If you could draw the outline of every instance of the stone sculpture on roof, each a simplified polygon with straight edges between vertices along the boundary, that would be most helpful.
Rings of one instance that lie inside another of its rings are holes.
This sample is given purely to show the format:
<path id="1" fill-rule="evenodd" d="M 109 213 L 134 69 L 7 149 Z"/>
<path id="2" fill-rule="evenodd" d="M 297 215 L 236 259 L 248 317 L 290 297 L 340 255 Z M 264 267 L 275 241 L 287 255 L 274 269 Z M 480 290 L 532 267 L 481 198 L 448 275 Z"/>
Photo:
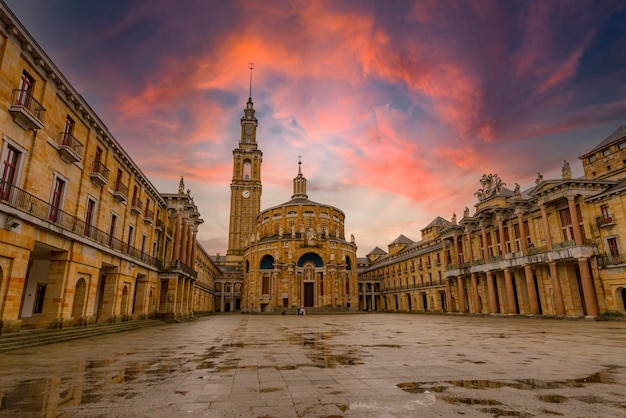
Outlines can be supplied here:
<path id="1" fill-rule="evenodd" d="M 497 174 L 488 174 L 490 175 L 483 174 L 483 175 L 480 181 L 482 187 L 474 194 L 480 202 L 500 193 L 505 185 L 502 181 Z"/>

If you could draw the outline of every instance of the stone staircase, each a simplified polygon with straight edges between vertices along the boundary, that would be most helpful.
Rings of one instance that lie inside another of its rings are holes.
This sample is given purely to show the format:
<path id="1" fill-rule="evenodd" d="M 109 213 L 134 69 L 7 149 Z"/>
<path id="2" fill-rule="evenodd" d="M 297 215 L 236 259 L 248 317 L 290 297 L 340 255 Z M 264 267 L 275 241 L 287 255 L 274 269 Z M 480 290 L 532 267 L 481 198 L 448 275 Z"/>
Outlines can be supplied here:
<path id="1" fill-rule="evenodd" d="M 163 324 L 165 323 L 160 320 L 135 320 L 133 321 L 123 322 L 108 324 L 100 324 L 81 327 L 75 327 L 59 329 L 45 329 L 27 330 L 19 332 L 0 335 L 0 353 L 33 347 L 95 336 L 117 333 L 132 330 Z"/>

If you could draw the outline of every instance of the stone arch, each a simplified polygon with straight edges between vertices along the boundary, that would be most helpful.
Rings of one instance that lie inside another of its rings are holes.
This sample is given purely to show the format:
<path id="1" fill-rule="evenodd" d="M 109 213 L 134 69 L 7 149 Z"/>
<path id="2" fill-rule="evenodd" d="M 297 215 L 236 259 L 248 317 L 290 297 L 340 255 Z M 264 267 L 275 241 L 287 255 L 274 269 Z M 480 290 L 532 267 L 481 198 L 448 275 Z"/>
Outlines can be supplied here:
<path id="1" fill-rule="evenodd" d="M 350 256 L 346 256 L 346 269 L 348 270 L 352 270 L 352 261 Z"/>
<path id="2" fill-rule="evenodd" d="M 309 261 L 314 263 L 316 267 L 323 267 L 324 264 L 322 258 L 316 253 L 309 252 L 302 255 L 298 261 L 298 267 L 303 267 L 305 263 Z"/>
<path id="3" fill-rule="evenodd" d="M 243 161 L 242 172 L 242 177 L 244 181 L 248 181 L 251 179 L 252 169 L 252 163 L 250 159 L 246 159 Z"/>
<path id="4" fill-rule="evenodd" d="M 129 293 L 127 284 L 126 286 L 125 284 L 122 290 L 122 296 L 121 301 L 120 314 L 123 315 L 127 314 L 128 308 L 128 295 Z"/>
<path id="5" fill-rule="evenodd" d="M 271 255 L 267 254 L 263 256 L 263 257 L 260 264 L 260 269 L 273 269 L 274 267 L 274 259 Z"/>
<path id="6" fill-rule="evenodd" d="M 72 307 L 72 311 L 71 315 L 73 318 L 82 317 L 84 312 L 86 292 L 86 282 L 84 278 L 80 278 L 76 283 L 73 301 Z"/>

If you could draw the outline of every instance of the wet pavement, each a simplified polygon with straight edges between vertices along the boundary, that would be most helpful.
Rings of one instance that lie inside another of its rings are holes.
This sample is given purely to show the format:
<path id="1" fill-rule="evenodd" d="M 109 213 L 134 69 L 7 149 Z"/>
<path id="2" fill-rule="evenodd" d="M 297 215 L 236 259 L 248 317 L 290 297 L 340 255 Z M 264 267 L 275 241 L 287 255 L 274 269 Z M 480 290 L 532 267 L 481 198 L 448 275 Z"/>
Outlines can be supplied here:
<path id="1" fill-rule="evenodd" d="M 367 314 L 276 316 L 230 314 L 205 317 L 189 323 L 171 324 L 0 354 L 0 417 L 421 417 L 529 417 L 538 416 L 593 417 L 626 416 L 626 322 L 604 322 L 445 315 Z"/>

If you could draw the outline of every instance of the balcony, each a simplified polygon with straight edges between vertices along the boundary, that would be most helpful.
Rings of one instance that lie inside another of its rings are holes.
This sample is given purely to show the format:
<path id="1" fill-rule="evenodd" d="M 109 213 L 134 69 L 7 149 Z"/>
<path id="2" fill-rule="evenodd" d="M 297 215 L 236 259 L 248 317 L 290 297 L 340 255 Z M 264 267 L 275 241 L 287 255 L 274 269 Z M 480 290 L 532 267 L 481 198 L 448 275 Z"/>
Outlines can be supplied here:
<path id="1" fill-rule="evenodd" d="M 71 133 L 61 132 L 58 137 L 57 141 L 58 145 L 58 150 L 61 157 L 68 164 L 82 161 L 84 147 Z"/>
<path id="2" fill-rule="evenodd" d="M 622 254 L 615 255 L 604 255 L 598 256 L 597 260 L 599 268 L 603 268 L 620 265 L 626 263 L 626 256 Z"/>
<path id="3" fill-rule="evenodd" d="M 171 260 L 168 266 L 160 271 L 167 273 L 183 273 L 193 278 L 197 278 L 197 274 L 198 274 L 195 270 L 188 266 L 180 260 Z"/>
<path id="4" fill-rule="evenodd" d="M 162 232 L 163 230 L 164 225 L 162 220 L 161 219 L 157 219 L 156 222 L 155 230 Z"/>
<path id="5" fill-rule="evenodd" d="M 556 250 L 573 247 L 575 246 L 575 241 L 573 240 L 567 240 L 569 241 L 565 241 L 557 243 L 553 243 L 551 247 L 552 250 Z"/>
<path id="6" fill-rule="evenodd" d="M 601 217 L 596 217 L 596 222 L 598 227 L 601 228 L 614 226 L 616 223 L 614 219 L 610 216 L 599 216 Z"/>
<path id="7" fill-rule="evenodd" d="M 14 186 L 0 182 L 0 203 L 7 205 L 42 221 L 42 225 L 47 224 L 49 228 L 55 227 L 83 237 L 109 248 L 117 252 L 126 254 L 137 260 L 161 269 L 161 262 L 138 249 L 133 247 L 109 234 L 108 232 L 102 231 L 80 219 L 69 214 L 58 208 L 54 207 L 47 202 L 32 195 Z"/>
<path id="8" fill-rule="evenodd" d="M 135 197 L 133 197 L 131 205 L 131 213 L 135 215 L 138 215 L 142 213 L 143 202 L 139 199 Z"/>
<path id="9" fill-rule="evenodd" d="M 145 224 L 152 225 L 154 221 L 154 213 L 152 210 L 148 209 L 147 208 L 144 214 L 143 219 L 143 220 Z"/>
<path id="10" fill-rule="evenodd" d="M 117 202 L 126 202 L 128 199 L 128 186 L 125 185 L 119 181 L 118 181 L 114 183 L 114 188 L 112 191 L 112 193 L 114 197 Z"/>
<path id="11" fill-rule="evenodd" d="M 90 176 L 92 183 L 98 187 L 100 187 L 108 184 L 109 182 L 108 178 L 109 174 L 109 170 L 102 162 L 98 160 L 94 160 L 92 164 L 91 173 L 90 171 Z"/>
<path id="12" fill-rule="evenodd" d="M 31 96 L 29 91 L 16 89 L 12 93 L 11 104 L 9 107 L 9 112 L 11 113 L 14 120 L 21 128 L 26 130 L 31 129 L 42 129 L 44 125 L 43 123 L 46 110 L 40 103 Z"/>

